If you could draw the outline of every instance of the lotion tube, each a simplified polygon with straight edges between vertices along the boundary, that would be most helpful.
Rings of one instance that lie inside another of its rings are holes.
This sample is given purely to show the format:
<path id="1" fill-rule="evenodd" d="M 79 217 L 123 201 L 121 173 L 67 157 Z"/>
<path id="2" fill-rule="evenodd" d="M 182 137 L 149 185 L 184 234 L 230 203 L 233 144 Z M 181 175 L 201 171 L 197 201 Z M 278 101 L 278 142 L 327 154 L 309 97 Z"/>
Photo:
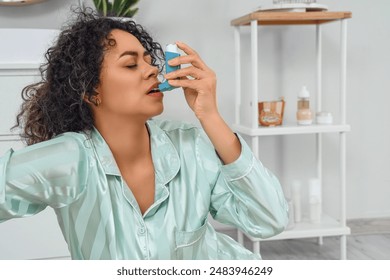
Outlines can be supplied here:
<path id="1" fill-rule="evenodd" d="M 168 64 L 168 61 L 176 57 L 180 56 L 178 49 L 176 44 L 169 44 L 166 46 L 165 57 L 165 62 L 166 72 L 167 74 L 173 71 L 180 69 L 180 65 L 178 66 L 173 66 L 173 67 Z M 168 91 L 173 90 L 171 89 L 177 88 L 170 85 L 166 79 L 164 82 L 158 85 L 158 87 L 161 92 Z"/>

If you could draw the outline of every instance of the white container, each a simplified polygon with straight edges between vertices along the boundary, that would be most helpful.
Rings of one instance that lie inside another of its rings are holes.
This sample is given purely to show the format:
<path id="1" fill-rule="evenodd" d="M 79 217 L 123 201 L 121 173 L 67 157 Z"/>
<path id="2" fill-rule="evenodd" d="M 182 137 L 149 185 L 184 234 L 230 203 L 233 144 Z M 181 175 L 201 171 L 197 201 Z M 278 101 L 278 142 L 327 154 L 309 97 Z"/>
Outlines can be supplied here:
<path id="1" fill-rule="evenodd" d="M 318 223 L 321 221 L 322 209 L 322 198 L 321 183 L 319 179 L 317 178 L 313 178 L 309 180 L 309 213 L 310 222 L 313 223 Z"/>
<path id="2" fill-rule="evenodd" d="M 332 124 L 333 122 L 333 117 L 331 113 L 329 112 L 318 112 L 316 115 L 317 124 Z"/>
<path id="3" fill-rule="evenodd" d="M 294 180 L 292 183 L 292 199 L 294 210 L 294 219 L 295 223 L 297 223 L 301 222 L 302 218 L 302 214 L 301 189 L 301 181 L 297 180 Z"/>

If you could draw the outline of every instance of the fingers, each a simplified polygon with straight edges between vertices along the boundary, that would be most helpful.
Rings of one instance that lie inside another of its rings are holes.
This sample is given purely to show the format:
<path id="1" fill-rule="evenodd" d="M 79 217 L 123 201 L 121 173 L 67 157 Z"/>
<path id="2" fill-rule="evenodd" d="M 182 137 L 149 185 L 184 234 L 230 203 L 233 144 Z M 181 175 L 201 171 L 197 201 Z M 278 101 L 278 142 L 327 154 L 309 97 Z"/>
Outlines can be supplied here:
<path id="1" fill-rule="evenodd" d="M 207 66 L 202 60 L 195 50 L 194 50 L 187 45 L 181 42 L 176 42 L 177 46 L 186 53 L 186 55 L 177 57 L 168 61 L 169 66 L 177 66 L 183 64 L 191 64 L 196 67 L 200 69 L 205 70 L 208 68 Z"/>
<path id="2" fill-rule="evenodd" d="M 189 79 L 185 77 L 178 80 L 168 80 L 168 83 L 172 86 L 176 87 L 189 88 L 196 89 L 198 86 L 198 81 L 196 80 L 189 80 Z"/>
<path id="3" fill-rule="evenodd" d="M 168 61 L 168 64 L 171 66 L 177 66 L 183 64 L 191 64 L 196 67 L 202 70 L 206 70 L 207 68 L 206 64 L 202 61 L 198 55 L 186 55 L 184 56 L 179 56 Z"/>
<path id="4" fill-rule="evenodd" d="M 187 54 L 172 59 L 167 62 L 171 66 L 176 66 L 184 64 L 190 65 L 188 67 L 182 68 L 174 71 L 165 75 L 165 77 L 168 81 L 169 84 L 175 87 L 181 87 L 185 89 L 192 89 L 196 91 L 213 92 L 215 91 L 216 77 L 214 72 L 205 64 L 196 51 L 195 51 L 187 45 L 181 42 L 176 42 L 177 46 Z"/>
<path id="5" fill-rule="evenodd" d="M 197 55 L 197 52 L 190 47 L 186 44 L 182 42 L 178 41 L 177 40 L 176 45 L 187 54 L 190 55 Z"/>
<path id="6" fill-rule="evenodd" d="M 172 72 L 165 75 L 165 78 L 168 79 L 176 79 L 189 76 L 195 79 L 199 79 L 198 80 L 204 77 L 205 77 L 205 75 L 204 71 L 192 66 L 184 68 Z"/>

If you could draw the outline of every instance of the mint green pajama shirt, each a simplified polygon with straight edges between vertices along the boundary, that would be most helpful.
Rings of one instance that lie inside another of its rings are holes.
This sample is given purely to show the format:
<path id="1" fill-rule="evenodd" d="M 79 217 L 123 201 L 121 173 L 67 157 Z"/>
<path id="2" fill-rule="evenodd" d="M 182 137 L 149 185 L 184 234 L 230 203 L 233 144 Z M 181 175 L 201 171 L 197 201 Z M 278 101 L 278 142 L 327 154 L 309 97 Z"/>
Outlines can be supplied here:
<path id="1" fill-rule="evenodd" d="M 209 213 L 216 221 L 234 226 L 254 237 L 267 238 L 283 231 L 288 221 L 287 205 L 278 179 L 256 159 L 243 139 L 239 136 L 242 148 L 239 158 L 231 164 L 223 165 L 203 130 L 192 125 L 176 122 L 149 120 L 147 124 L 151 141 L 151 149 L 155 172 L 155 193 L 154 202 L 145 213 L 141 214 L 137 201 L 123 179 L 113 156 L 107 144 L 96 129 L 83 133 L 68 132 L 49 140 L 16 151 L 10 150 L 0 158 L 0 222 L 14 218 L 34 215 L 49 206 L 53 208 L 73 259 L 260 259 L 259 255 L 251 252 L 226 235 L 216 232 L 208 220 Z"/>

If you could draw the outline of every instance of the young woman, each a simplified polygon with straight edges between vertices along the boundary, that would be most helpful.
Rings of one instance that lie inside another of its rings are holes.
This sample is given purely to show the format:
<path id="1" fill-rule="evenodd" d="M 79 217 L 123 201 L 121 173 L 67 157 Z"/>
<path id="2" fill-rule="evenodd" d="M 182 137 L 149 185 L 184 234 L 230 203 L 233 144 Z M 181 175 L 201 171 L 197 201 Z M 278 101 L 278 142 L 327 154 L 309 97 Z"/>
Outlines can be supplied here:
<path id="1" fill-rule="evenodd" d="M 56 43 L 46 54 L 47 62 L 42 68 L 42 81 L 24 88 L 24 100 L 17 124 L 23 126 L 23 136 L 29 146 L 18 151 L 9 150 L 0 160 L 0 222 L 17 217 L 34 215 L 48 206 L 53 208 L 73 259 L 256 259 L 261 257 L 244 248 L 228 236 L 216 232 L 208 221 L 208 214 L 222 223 L 233 225 L 253 236 L 265 238 L 282 232 L 287 224 L 287 206 L 278 180 L 256 159 L 240 136 L 233 133 L 220 116 L 216 102 L 216 75 L 202 60 L 196 52 L 184 43 L 177 42 L 178 47 L 186 54 L 168 62 L 173 66 L 184 64 L 190 65 L 165 76 L 171 85 L 183 88 L 187 103 L 199 120 L 202 128 L 179 122 L 151 120 L 163 111 L 163 93 L 153 90 L 158 87 L 159 63 L 163 58 L 161 46 L 153 40 L 139 24 L 100 17 L 88 12 L 81 12 L 76 21 L 62 31 Z"/>

